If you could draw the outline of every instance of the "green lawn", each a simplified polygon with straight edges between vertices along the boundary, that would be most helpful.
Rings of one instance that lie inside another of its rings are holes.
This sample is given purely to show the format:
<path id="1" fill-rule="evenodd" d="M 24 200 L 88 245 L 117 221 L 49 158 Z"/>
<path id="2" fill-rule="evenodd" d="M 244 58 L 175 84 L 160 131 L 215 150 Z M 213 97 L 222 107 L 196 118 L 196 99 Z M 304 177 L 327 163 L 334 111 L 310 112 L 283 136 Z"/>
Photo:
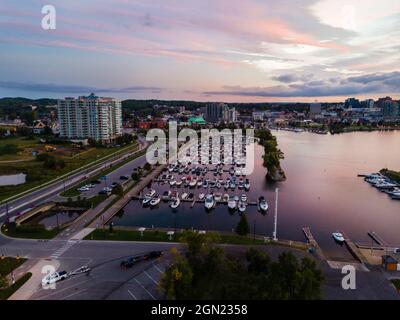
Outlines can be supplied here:
<path id="1" fill-rule="evenodd" d="M 27 260 L 23 258 L 16 259 L 18 258 L 6 257 L 1 257 L 0 260 L 0 276 L 6 276 L 21 265 Z M 0 289 L 0 300 L 5 300 L 9 297 L 15 292 L 30 278 L 32 274 L 26 274 L 21 278 L 14 284 L 8 287 L 9 288 Z"/>
<path id="2" fill-rule="evenodd" d="M 27 260 L 23 258 L 16 259 L 18 258 L 6 257 L 1 257 L 0 260 L 0 276 L 5 276 L 9 274 L 13 270 L 14 270 L 21 265 Z"/>
<path id="3" fill-rule="evenodd" d="M 57 178 L 72 171 L 80 168 L 93 162 L 94 161 L 99 160 L 114 153 L 127 151 L 128 150 L 135 150 L 139 147 L 137 143 L 132 144 L 121 148 L 92 148 L 86 151 L 71 157 L 67 156 L 61 157 L 65 163 L 65 167 L 62 169 L 47 169 L 43 167 L 43 162 L 33 160 L 21 162 L 5 163 L 0 163 L 0 174 L 13 174 L 22 172 L 27 174 L 27 180 L 25 184 L 14 186 L 8 186 L 0 187 L 0 201 L 25 191 L 33 188 Z"/>
<path id="4" fill-rule="evenodd" d="M 29 272 L 23 276 L 13 284 L 7 288 L 5 289 L 1 289 L 0 292 L 0 300 L 6 300 L 20 288 L 31 278 L 32 274 L 32 273 Z"/>
<path id="5" fill-rule="evenodd" d="M 87 240 L 103 240 L 126 241 L 138 241 L 161 242 L 170 242 L 169 237 L 166 232 L 156 231 L 145 231 L 142 238 L 140 231 L 128 230 L 115 230 L 110 234 L 107 226 L 105 229 L 97 229 L 85 238 Z M 264 242 L 256 239 L 254 242 L 252 238 L 244 237 L 232 234 L 233 235 L 228 235 L 220 234 L 219 237 L 220 238 L 219 243 L 224 244 L 240 244 L 245 245 L 264 244 Z M 184 235 L 184 233 L 176 233 L 175 238 L 173 236 L 171 241 L 176 242 L 181 242 Z"/>
<path id="6" fill-rule="evenodd" d="M 6 225 L 4 224 L 1 229 L 1 232 L 7 236 L 14 238 L 37 239 L 52 239 L 61 231 L 56 228 L 51 230 L 47 230 L 41 225 L 24 225 L 17 227 L 15 225 L 11 224 Z"/>
<path id="7" fill-rule="evenodd" d="M 76 190 L 79 188 L 85 185 L 90 183 L 90 181 L 94 180 L 98 180 L 100 177 L 108 174 L 114 171 L 125 164 L 137 158 L 145 153 L 145 149 L 143 151 L 138 153 L 131 157 L 115 165 L 100 172 L 100 173 L 93 177 L 87 179 L 77 185 L 76 185 L 62 193 L 61 192 L 61 196 L 68 197 L 74 197 L 80 195 L 80 193 Z"/>
<path id="8" fill-rule="evenodd" d="M 396 289 L 400 291 L 400 279 L 392 279 L 391 281 L 394 285 L 396 288 Z"/>

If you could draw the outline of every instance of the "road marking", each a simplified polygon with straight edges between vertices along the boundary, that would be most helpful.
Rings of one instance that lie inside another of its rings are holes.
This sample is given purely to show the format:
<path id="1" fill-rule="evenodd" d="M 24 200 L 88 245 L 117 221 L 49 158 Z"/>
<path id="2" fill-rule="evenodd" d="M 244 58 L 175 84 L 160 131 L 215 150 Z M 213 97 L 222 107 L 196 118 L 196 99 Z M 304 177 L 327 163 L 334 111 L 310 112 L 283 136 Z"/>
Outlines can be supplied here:
<path id="1" fill-rule="evenodd" d="M 158 272 L 163 273 L 163 271 L 158 268 L 157 265 L 153 264 L 153 266 Z"/>
<path id="2" fill-rule="evenodd" d="M 157 285 L 158 285 L 158 282 L 151 277 L 147 272 L 148 271 L 144 271 L 145 274 Z"/>
<path id="3" fill-rule="evenodd" d="M 38 298 L 38 300 L 46 300 L 47 298 L 56 294 L 58 294 L 64 291 L 78 286 L 79 285 L 81 285 L 87 282 L 91 281 L 96 277 L 92 277 L 92 278 L 87 280 L 76 283 L 72 285 L 59 290 L 56 289 L 56 292 L 50 293 L 41 297 Z M 42 288 L 42 289 L 39 290 L 39 292 L 46 291 L 48 290 Z M 67 281 L 72 278 L 67 278 L 67 279 L 63 281 Z"/>
<path id="4" fill-rule="evenodd" d="M 83 289 L 81 290 L 66 296 L 60 299 L 62 300 L 66 300 L 66 299 L 78 294 L 82 293 L 83 292 L 87 290 L 85 289 Z"/>
<path id="5" fill-rule="evenodd" d="M 137 300 L 136 296 L 128 289 L 128 293 L 136 300 Z"/>
<path id="6" fill-rule="evenodd" d="M 134 280 L 149 294 L 153 300 L 157 300 L 156 299 L 143 285 L 135 278 Z"/>

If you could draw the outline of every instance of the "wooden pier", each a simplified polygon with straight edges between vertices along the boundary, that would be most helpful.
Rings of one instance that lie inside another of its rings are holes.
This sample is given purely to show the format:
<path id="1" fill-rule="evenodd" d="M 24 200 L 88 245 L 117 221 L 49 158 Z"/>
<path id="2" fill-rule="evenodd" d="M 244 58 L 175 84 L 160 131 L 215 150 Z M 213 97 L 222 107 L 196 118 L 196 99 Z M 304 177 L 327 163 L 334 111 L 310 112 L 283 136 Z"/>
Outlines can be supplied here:
<path id="1" fill-rule="evenodd" d="M 344 236 L 344 241 L 348 249 L 355 259 L 356 259 L 361 263 L 366 264 L 364 263 L 368 263 L 367 261 L 361 252 L 359 247 L 342 231 L 339 232 Z"/>
<path id="2" fill-rule="evenodd" d="M 371 239 L 376 243 L 381 246 L 386 247 L 390 246 L 389 245 L 388 243 L 375 232 L 373 231 L 369 231 L 368 234 Z"/>
<path id="3" fill-rule="evenodd" d="M 326 258 L 323 252 L 318 243 L 315 239 L 311 232 L 311 231 L 310 227 L 303 227 L 302 230 L 306 238 L 308 243 L 315 248 L 317 254 L 320 258 L 322 260 L 326 260 Z"/>

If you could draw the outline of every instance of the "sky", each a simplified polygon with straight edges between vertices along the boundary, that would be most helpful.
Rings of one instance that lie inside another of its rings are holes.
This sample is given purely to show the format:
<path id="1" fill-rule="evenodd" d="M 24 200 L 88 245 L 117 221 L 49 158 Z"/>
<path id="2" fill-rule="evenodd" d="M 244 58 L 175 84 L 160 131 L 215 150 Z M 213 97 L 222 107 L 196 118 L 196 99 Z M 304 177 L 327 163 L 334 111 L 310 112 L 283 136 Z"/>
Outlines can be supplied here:
<path id="1" fill-rule="evenodd" d="M 388 95 L 400 99 L 400 1 L 396 0 L 154 0 L 49 0 L 45 2 L 34 0 L 0 0 L 0 97 L 28 97 L 32 98 L 76 96 L 92 93 L 124 99 L 156 99 L 241 102 L 342 101 L 348 97 L 376 98 Z M 48 17 L 42 11 L 43 5 L 51 5 L 56 9 L 55 29 L 42 29 L 42 20 Z"/>

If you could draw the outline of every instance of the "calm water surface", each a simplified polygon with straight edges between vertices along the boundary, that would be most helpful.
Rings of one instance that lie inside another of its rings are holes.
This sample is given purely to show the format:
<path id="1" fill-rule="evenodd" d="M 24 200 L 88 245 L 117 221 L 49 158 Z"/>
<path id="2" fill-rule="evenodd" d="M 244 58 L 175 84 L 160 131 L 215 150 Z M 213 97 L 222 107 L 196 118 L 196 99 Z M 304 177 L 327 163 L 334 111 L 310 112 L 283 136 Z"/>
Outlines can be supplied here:
<path id="1" fill-rule="evenodd" d="M 375 172 L 385 167 L 400 171 L 400 132 L 359 132 L 336 135 L 320 135 L 309 133 L 298 133 L 282 131 L 274 131 L 281 149 L 285 154 L 282 166 L 287 176 L 287 181 L 272 185 L 265 182 L 265 170 L 262 166 L 263 149 L 257 145 L 255 155 L 256 169 L 250 177 L 251 183 L 249 199 L 255 201 L 260 194 L 266 196 L 270 206 L 270 212 L 265 216 L 260 214 L 255 207 L 249 207 L 248 220 L 253 233 L 254 224 L 257 234 L 272 235 L 275 188 L 279 188 L 278 238 L 304 240 L 301 227 L 310 226 L 314 235 L 328 256 L 333 259 L 346 259 L 351 257 L 345 249 L 335 244 L 331 237 L 331 233 L 337 230 L 343 230 L 354 240 L 364 243 L 370 243 L 367 231 L 373 230 L 390 243 L 400 245 L 400 201 L 395 201 L 372 187 L 356 174 Z M 140 203 L 132 201 L 125 208 L 123 215 L 112 220 L 118 225 L 173 228 L 175 224 L 179 228 L 194 228 L 199 229 L 233 231 L 239 220 L 238 213 L 231 215 L 225 205 L 220 205 L 210 214 L 206 213 L 202 204 L 197 204 L 191 209 L 189 203 L 182 204 L 175 215 L 165 202 L 155 209 L 143 208 Z M 154 188 L 159 192 L 169 189 L 168 185 L 154 184 Z M 204 189 L 200 188 L 186 192 L 205 193 Z M 242 191 L 230 192 L 228 194 L 240 194 Z M 209 172 L 208 177 L 214 178 Z M 226 193 L 222 188 L 219 192 Z"/>

